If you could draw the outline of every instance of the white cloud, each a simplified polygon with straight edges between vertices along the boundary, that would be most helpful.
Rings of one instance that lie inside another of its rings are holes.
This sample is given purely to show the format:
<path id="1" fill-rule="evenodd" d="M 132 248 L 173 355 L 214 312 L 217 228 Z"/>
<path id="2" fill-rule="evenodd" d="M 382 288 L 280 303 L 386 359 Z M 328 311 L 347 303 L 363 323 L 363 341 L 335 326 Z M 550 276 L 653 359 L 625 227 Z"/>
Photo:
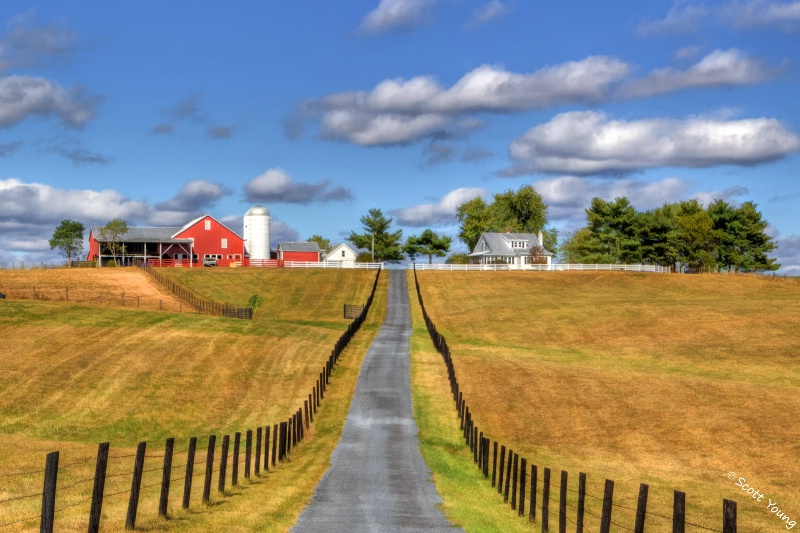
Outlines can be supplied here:
<path id="1" fill-rule="evenodd" d="M 501 0 L 490 0 L 489 2 L 474 11 L 471 19 L 467 25 L 468 28 L 472 28 L 506 16 L 509 12 L 509 8 Z"/>
<path id="2" fill-rule="evenodd" d="M 339 186 L 332 187 L 329 181 L 325 180 L 313 184 L 293 181 L 289 175 L 281 169 L 269 169 L 246 184 L 244 188 L 247 200 L 251 202 L 308 204 L 315 202 L 321 202 L 351 200 L 353 196 L 349 189 Z"/>
<path id="3" fill-rule="evenodd" d="M 588 111 L 559 114 L 547 123 L 534 127 L 511 144 L 510 155 L 516 161 L 513 166 L 502 171 L 502 175 L 512 176 L 537 172 L 583 175 L 631 172 L 648 168 L 669 166 L 700 168 L 722 165 L 753 165 L 779 159 L 800 150 L 800 136 L 788 130 L 777 120 L 768 118 L 729 120 L 713 118 L 691 118 L 683 120 L 658 118 L 635 121 L 613 120 L 601 112 Z"/>
<path id="4" fill-rule="evenodd" d="M 330 95 L 305 105 L 299 116 L 287 121 L 295 129 L 298 121 L 320 115 L 321 132 L 324 137 L 335 140 L 342 140 L 365 146 L 387 145 L 409 143 L 431 135 L 442 129 L 456 125 L 458 118 L 465 114 L 484 112 L 515 112 L 568 103 L 596 102 L 609 99 L 612 88 L 628 74 L 630 67 L 624 62 L 606 56 L 595 56 L 579 61 L 568 62 L 524 74 L 510 72 L 498 66 L 484 65 L 469 72 L 449 88 L 442 87 L 433 77 L 427 76 L 382 81 L 371 92 L 347 92 Z"/>
<path id="5" fill-rule="evenodd" d="M 800 276 L 800 235 L 790 235 L 777 240 L 778 247 L 773 254 L 781 265 L 781 271 L 786 274 L 796 276 Z"/>
<path id="6" fill-rule="evenodd" d="M 760 27 L 777 27 L 786 31 L 797 30 L 800 26 L 800 1 L 780 2 L 761 0 L 736 1 L 730 5 L 721 9 L 721 17 L 725 20 L 730 21 L 734 26 L 743 28 Z"/>
<path id="7" fill-rule="evenodd" d="M 651 182 L 634 179 L 595 179 L 573 176 L 563 176 L 535 181 L 533 185 L 547 203 L 549 216 L 554 221 L 585 222 L 585 209 L 589 207 L 592 198 L 597 197 L 609 200 L 619 197 L 627 197 L 638 210 L 646 210 L 662 205 L 666 202 L 674 202 L 686 197 L 689 184 L 681 179 L 673 177 Z"/>
<path id="8" fill-rule="evenodd" d="M 481 188 L 458 188 L 448 193 L 435 204 L 423 204 L 408 208 L 394 210 L 390 213 L 395 217 L 398 224 L 414 227 L 437 226 L 452 224 L 456 222 L 456 207 L 476 197 L 486 195 L 487 191 Z"/>
<path id="9" fill-rule="evenodd" d="M 31 116 L 56 116 L 65 124 L 71 126 L 81 126 L 94 117 L 96 104 L 100 102 L 98 97 L 87 97 L 81 89 L 67 90 L 46 79 L 35 77 L 13 75 L 0 78 L 0 127 L 9 127 Z"/>
<path id="10" fill-rule="evenodd" d="M 116 191 L 108 189 L 100 191 L 73 189 L 60 189 L 37 183 L 25 183 L 17 179 L 0 179 L 0 222 L 23 222 L 35 224 L 49 224 L 66 218 L 93 223 L 106 222 L 116 217 L 137 220 L 147 220 L 150 214 L 150 209 L 145 203 L 128 199 Z"/>
<path id="11" fill-rule="evenodd" d="M 702 4 L 681 0 L 674 3 L 665 17 L 661 19 L 644 21 L 639 26 L 638 31 L 640 35 L 647 35 L 671 33 L 685 33 L 697 31 L 701 26 L 703 21 L 708 15 L 710 10 Z"/>
<path id="12" fill-rule="evenodd" d="M 55 24 L 44 26 L 37 25 L 33 11 L 13 17 L 9 22 L 7 33 L 0 38 L 0 72 L 14 68 L 28 67 L 60 59 L 69 58 L 75 50 L 77 43 L 77 34 L 64 26 Z"/>
<path id="13" fill-rule="evenodd" d="M 418 25 L 428 17 L 435 0 L 381 0 L 378 6 L 363 19 L 360 25 L 361 32 L 374 34 L 401 29 L 408 29 Z"/>
<path id="14" fill-rule="evenodd" d="M 202 180 L 195 180 L 185 184 L 174 197 L 168 201 L 155 204 L 150 219 L 151 223 L 161 226 L 181 226 L 190 220 L 206 212 L 208 208 L 213 206 L 222 197 L 230 194 L 230 191 L 221 184 L 214 183 Z"/>
<path id="15" fill-rule="evenodd" d="M 770 76 L 770 72 L 765 68 L 759 60 L 746 56 L 740 51 L 736 49 L 715 50 L 687 70 L 677 70 L 668 67 L 652 71 L 648 76 L 642 79 L 630 81 L 623 90 L 623 94 L 632 97 L 642 97 L 666 93 L 687 88 L 698 88 L 728 85 L 747 85 L 762 82 Z"/>
<path id="16" fill-rule="evenodd" d="M 638 29 L 640 35 L 687 33 L 700 31 L 711 19 L 723 25 L 746 29 L 775 27 L 784 31 L 793 31 L 800 28 L 800 1 L 796 0 L 785 2 L 766 0 L 742 0 L 725 3 L 705 3 L 694 1 L 679 0 L 674 2 L 664 18 L 642 22 Z"/>
<path id="17" fill-rule="evenodd" d="M 688 199 L 697 199 L 704 206 L 719 198 L 731 202 L 748 194 L 748 189 L 740 186 L 733 186 L 720 191 L 702 192 L 690 192 L 694 184 L 676 177 L 671 177 L 656 181 L 650 181 L 628 178 L 611 179 L 607 178 L 592 178 L 573 176 L 562 176 L 534 181 L 533 185 L 548 205 L 548 212 L 551 220 L 570 223 L 576 226 L 585 224 L 586 220 L 585 210 L 590 206 L 592 198 L 598 197 L 609 201 L 619 197 L 627 197 L 636 209 L 642 211 L 653 209 L 667 203 L 672 203 Z"/>

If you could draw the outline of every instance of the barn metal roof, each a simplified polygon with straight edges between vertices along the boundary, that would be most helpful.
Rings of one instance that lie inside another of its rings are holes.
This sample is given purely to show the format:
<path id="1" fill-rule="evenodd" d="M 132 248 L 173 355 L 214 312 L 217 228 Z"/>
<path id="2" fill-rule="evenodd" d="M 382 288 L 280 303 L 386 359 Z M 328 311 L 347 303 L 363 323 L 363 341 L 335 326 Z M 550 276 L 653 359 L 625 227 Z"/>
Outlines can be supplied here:
<path id="1" fill-rule="evenodd" d="M 317 242 L 280 242 L 278 247 L 281 251 L 306 252 L 320 252 L 319 246 Z"/>
<path id="2" fill-rule="evenodd" d="M 123 234 L 119 237 L 119 241 L 132 242 L 158 242 L 181 243 L 191 242 L 193 239 L 176 239 L 172 237 L 183 228 L 177 227 L 129 227 L 127 232 Z M 108 242 L 109 239 L 102 237 L 102 231 L 103 227 L 97 226 L 91 228 L 91 232 L 97 242 Z"/>

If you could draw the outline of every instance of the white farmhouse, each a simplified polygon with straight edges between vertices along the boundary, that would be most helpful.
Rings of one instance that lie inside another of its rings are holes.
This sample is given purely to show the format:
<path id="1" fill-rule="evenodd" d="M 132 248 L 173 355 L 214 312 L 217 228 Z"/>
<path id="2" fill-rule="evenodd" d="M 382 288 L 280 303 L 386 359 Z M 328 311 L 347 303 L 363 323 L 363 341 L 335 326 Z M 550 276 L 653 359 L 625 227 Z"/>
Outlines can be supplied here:
<path id="1" fill-rule="evenodd" d="M 476 262 L 482 264 L 508 264 L 513 268 L 522 268 L 533 263 L 531 255 L 531 245 L 541 246 L 543 250 L 541 264 L 551 265 L 553 253 L 543 248 L 543 235 L 541 231 L 537 234 L 525 233 L 487 233 L 482 233 L 473 251 L 469 255 Z"/>
<path id="2" fill-rule="evenodd" d="M 354 263 L 358 255 L 356 251 L 345 243 L 331 245 L 333 246 L 331 248 L 327 253 L 325 261 L 330 262 L 349 262 Z"/>

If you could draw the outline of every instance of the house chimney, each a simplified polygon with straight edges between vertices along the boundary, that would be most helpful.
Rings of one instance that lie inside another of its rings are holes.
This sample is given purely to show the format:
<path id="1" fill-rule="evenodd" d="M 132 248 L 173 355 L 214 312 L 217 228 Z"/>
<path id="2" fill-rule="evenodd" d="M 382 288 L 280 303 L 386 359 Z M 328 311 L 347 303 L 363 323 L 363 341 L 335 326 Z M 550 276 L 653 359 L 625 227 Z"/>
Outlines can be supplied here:
<path id="1" fill-rule="evenodd" d="M 542 231 L 539 231 L 538 234 L 538 244 L 543 247 L 543 235 Z"/>

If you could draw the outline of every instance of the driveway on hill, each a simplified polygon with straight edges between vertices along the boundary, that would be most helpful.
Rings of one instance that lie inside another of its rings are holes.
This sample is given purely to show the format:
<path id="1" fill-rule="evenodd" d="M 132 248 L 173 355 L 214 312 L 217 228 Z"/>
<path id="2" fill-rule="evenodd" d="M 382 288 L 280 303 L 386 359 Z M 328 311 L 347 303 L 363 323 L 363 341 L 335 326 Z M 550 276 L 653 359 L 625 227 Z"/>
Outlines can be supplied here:
<path id="1" fill-rule="evenodd" d="M 412 412 L 410 381 L 409 340 L 411 328 L 406 276 L 405 270 L 388 270 L 389 278 L 388 306 L 386 318 L 376 338 L 370 347 L 361 368 L 356 388 L 341 440 L 333 453 L 330 467 L 315 490 L 312 503 L 303 511 L 292 531 L 296 533 L 327 532 L 375 532 L 462 531 L 453 527 L 437 507 L 441 500 L 430 479 L 431 475 L 419 451 L 418 430 Z"/>

